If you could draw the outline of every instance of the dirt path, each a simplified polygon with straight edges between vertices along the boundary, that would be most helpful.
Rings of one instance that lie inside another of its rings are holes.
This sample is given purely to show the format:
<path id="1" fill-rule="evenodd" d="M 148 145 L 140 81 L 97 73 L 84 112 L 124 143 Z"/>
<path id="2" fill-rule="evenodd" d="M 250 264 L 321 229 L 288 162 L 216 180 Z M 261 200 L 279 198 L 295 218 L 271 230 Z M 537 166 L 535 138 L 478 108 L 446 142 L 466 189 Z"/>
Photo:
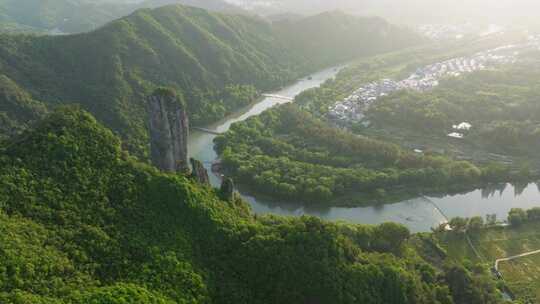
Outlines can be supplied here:
<path id="1" fill-rule="evenodd" d="M 532 255 L 539 254 L 540 252 L 540 250 L 535 250 L 537 251 L 533 251 L 505 258 L 499 259 L 498 258 L 495 262 L 495 267 L 494 265 L 495 270 L 499 271 L 499 263 L 502 262 L 510 261 L 516 259 Z"/>

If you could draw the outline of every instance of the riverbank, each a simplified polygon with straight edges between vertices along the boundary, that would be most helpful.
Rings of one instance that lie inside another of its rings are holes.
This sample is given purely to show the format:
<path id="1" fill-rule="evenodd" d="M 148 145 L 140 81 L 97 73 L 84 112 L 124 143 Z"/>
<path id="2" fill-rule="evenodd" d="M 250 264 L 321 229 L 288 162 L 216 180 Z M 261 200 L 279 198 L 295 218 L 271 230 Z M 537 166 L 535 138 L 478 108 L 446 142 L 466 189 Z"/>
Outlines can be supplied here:
<path id="1" fill-rule="evenodd" d="M 435 197 L 447 195 L 455 195 L 467 193 L 479 189 L 485 189 L 491 187 L 496 187 L 506 182 L 493 183 L 489 182 L 477 182 L 479 183 L 457 184 L 449 184 L 429 187 L 414 185 L 401 185 L 390 187 L 381 188 L 374 191 L 356 191 L 350 192 L 344 195 L 332 196 L 329 200 L 321 201 L 314 201 L 306 200 L 302 197 L 293 198 L 280 196 L 275 193 L 271 194 L 260 191 L 254 186 L 247 183 L 240 183 L 236 186 L 242 193 L 265 200 L 273 200 L 281 202 L 283 204 L 290 204 L 294 206 L 314 206 L 319 208 L 338 207 L 348 208 L 361 207 L 372 207 L 397 203 L 421 197 Z M 220 162 L 212 164 L 212 173 L 218 178 L 225 176 L 231 176 L 230 172 L 226 171 L 222 164 Z M 508 184 L 514 184 L 509 181 Z"/>
<path id="2" fill-rule="evenodd" d="M 291 102 L 283 99 L 268 97 L 262 97 L 249 105 L 240 109 L 224 118 L 212 124 L 202 127 L 216 133 L 223 133 L 229 130 L 232 124 L 248 119 L 250 117 L 255 116 L 276 105 Z M 201 161 L 209 172 L 211 171 L 211 164 L 217 160 L 218 156 L 214 150 L 214 145 L 213 140 L 217 135 L 195 130 L 193 130 L 188 141 L 188 148 L 189 156 Z M 345 65 L 340 65 L 331 67 L 305 77 L 290 85 L 277 91 L 269 92 L 264 94 L 283 96 L 293 98 L 299 94 L 309 89 L 317 87 L 326 81 L 335 77 Z M 210 175 L 211 184 L 215 187 L 219 187 L 220 181 L 217 177 L 212 174 Z"/>
<path id="3" fill-rule="evenodd" d="M 460 216 L 469 217 L 477 215 L 482 216 L 489 214 L 495 214 L 499 217 L 505 217 L 510 209 L 515 207 L 530 208 L 538 205 L 540 201 L 540 192 L 534 184 L 514 187 L 508 184 L 497 185 L 490 186 L 465 193 L 445 194 L 438 194 L 426 197 L 420 197 L 404 196 L 402 201 L 391 204 L 379 204 L 372 206 L 344 207 L 307 206 L 299 204 L 291 204 L 259 196 L 255 196 L 241 186 L 240 193 L 243 199 L 249 203 L 254 213 L 259 214 L 275 214 L 289 216 L 309 215 L 332 221 L 346 221 L 351 223 L 368 224 L 378 224 L 389 221 L 400 223 L 408 227 L 412 232 L 427 232 L 445 220 L 429 201 L 435 202 L 450 217 Z M 258 115 L 267 109 L 285 101 L 268 98 L 264 98 L 216 123 L 206 127 L 221 133 L 227 131 L 233 123 L 242 121 L 254 115 Z M 194 131 L 189 142 L 189 148 L 190 156 L 202 161 L 209 172 L 212 164 L 218 157 L 215 151 L 213 142 L 215 135 Z M 293 97 L 310 88 L 316 87 L 337 74 L 340 67 L 334 67 L 312 75 L 312 80 L 306 78 L 280 91 L 270 93 Z M 217 188 L 220 184 L 220 180 L 215 174 L 210 174 L 211 184 Z"/>

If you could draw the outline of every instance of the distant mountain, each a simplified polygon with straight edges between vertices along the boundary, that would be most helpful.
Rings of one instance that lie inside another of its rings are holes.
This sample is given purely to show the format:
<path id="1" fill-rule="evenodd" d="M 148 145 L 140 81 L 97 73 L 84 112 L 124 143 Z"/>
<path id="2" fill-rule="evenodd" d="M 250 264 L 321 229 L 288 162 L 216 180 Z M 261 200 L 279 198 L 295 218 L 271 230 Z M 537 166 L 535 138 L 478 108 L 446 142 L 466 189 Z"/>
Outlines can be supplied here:
<path id="1" fill-rule="evenodd" d="M 523 25 L 538 24 L 538 12 L 540 8 L 540 1 L 536 0 L 436 0 L 352 0 L 225 0 L 253 12 L 264 15 L 270 15 L 283 13 L 316 14 L 326 11 L 339 9 L 351 14 L 370 16 L 379 16 L 398 24 L 445 23 L 458 23 L 467 21 L 477 23 L 518 24 Z"/>
<path id="2" fill-rule="evenodd" d="M 248 13 L 239 7 L 222 0 L 147 0 L 141 2 L 138 6 L 141 8 L 147 7 L 152 8 L 173 4 L 179 4 L 187 6 L 197 7 L 216 12 L 233 13 Z"/>
<path id="3" fill-rule="evenodd" d="M 396 49 L 405 45 L 409 44 L 408 39 L 416 40 L 404 30 L 399 34 L 397 28 L 379 17 L 358 17 L 346 14 L 340 11 L 332 11 L 304 18 L 289 19 L 274 23 L 281 38 L 286 41 L 287 45 L 302 54 L 310 64 L 319 64 L 330 65 L 336 62 L 336 58 L 340 61 L 360 56 L 373 54 L 373 50 L 387 50 Z"/>
<path id="4" fill-rule="evenodd" d="M 0 17 L 1 24 L 16 24 L 21 27 L 32 28 L 36 31 L 43 31 L 54 30 L 65 32 L 77 32 L 92 29 L 108 21 L 113 19 L 124 12 L 123 5 L 111 4 L 98 4 L 83 0 L 52 0 L 48 1 L 36 0 L 0 0 L 0 9 L 4 12 Z"/>
<path id="5" fill-rule="evenodd" d="M 221 0 L 160 0 L 124 1 L 104 0 L 100 1 L 82 0 L 0 0 L 0 31 L 32 31 L 40 33 L 46 32 L 61 33 L 75 33 L 93 30 L 113 20 L 130 14 L 138 9 L 145 8 L 153 8 L 173 4 L 180 4 L 228 13 L 245 13 L 242 9 Z"/>
<path id="6" fill-rule="evenodd" d="M 256 92 L 280 87 L 312 71 L 360 56 L 384 52 L 419 42 L 416 35 L 377 19 L 351 17 L 340 13 L 328 13 L 298 21 L 272 24 L 254 17 L 214 13 L 200 9 L 176 5 L 138 11 L 130 16 L 113 22 L 93 32 L 67 36 L 22 36 L 0 35 L 0 74 L 4 74 L 34 98 L 51 107 L 67 103 L 78 103 L 123 137 L 129 149 L 143 155 L 148 149 L 146 122 L 145 96 L 158 86 L 174 87 L 186 101 L 191 121 L 195 125 L 215 121 L 231 111 L 252 101 Z"/>
<path id="7" fill-rule="evenodd" d="M 268 20 L 272 22 L 289 21 L 296 21 L 301 19 L 305 17 L 304 15 L 292 13 L 276 13 L 278 14 L 273 14 L 265 16 L 264 16 L 266 20 Z"/>

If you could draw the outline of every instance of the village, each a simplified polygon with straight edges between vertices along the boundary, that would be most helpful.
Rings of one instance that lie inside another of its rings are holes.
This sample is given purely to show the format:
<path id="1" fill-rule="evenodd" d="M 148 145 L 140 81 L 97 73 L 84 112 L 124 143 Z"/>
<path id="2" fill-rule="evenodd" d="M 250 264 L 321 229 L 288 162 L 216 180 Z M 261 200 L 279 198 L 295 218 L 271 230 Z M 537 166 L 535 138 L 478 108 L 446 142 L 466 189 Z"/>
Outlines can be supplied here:
<path id="1" fill-rule="evenodd" d="M 422 92 L 430 90 L 439 85 L 440 81 L 445 78 L 452 77 L 457 77 L 464 74 L 495 67 L 501 65 L 515 63 L 521 51 L 532 47 L 536 48 L 540 48 L 540 37 L 536 36 L 531 36 L 526 43 L 515 45 L 509 45 L 500 47 L 477 53 L 468 57 L 460 57 L 432 64 L 418 69 L 407 78 L 400 81 L 396 81 L 391 79 L 384 79 L 366 84 L 354 91 L 351 95 L 329 107 L 328 117 L 332 120 L 342 125 L 354 122 L 359 122 L 363 120 L 365 116 L 365 111 L 378 99 L 397 91 L 406 89 Z"/>
<path id="2" fill-rule="evenodd" d="M 428 38 L 433 41 L 439 41 L 459 40 L 467 37 L 478 36 L 482 37 L 503 32 L 507 29 L 503 26 L 495 24 L 483 25 L 475 24 L 471 22 L 467 22 L 460 24 L 424 24 L 420 25 L 415 28 L 416 32 Z"/>

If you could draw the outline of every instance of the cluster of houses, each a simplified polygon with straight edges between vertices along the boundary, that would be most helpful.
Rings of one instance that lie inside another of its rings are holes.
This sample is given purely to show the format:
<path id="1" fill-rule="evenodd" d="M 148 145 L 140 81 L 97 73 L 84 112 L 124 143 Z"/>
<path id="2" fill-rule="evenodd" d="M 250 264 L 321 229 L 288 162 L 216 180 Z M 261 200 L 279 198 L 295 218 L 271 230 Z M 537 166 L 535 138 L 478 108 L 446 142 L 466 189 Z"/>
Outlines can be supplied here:
<path id="1" fill-rule="evenodd" d="M 341 124 L 353 122 L 358 122 L 363 120 L 365 111 L 376 101 L 380 98 L 386 96 L 395 91 L 406 89 L 422 92 L 430 90 L 439 85 L 440 79 L 451 77 L 457 77 L 463 74 L 485 69 L 499 65 L 513 63 L 517 61 L 517 56 L 522 49 L 540 46 L 540 37 L 530 37 L 527 43 L 516 45 L 508 45 L 477 53 L 468 57 L 460 57 L 429 65 L 418 69 L 407 78 L 400 81 L 396 81 L 389 79 L 384 79 L 369 83 L 359 88 L 346 98 L 330 106 L 328 114 L 329 118 Z"/>
<path id="2" fill-rule="evenodd" d="M 468 36 L 485 36 L 505 32 L 505 27 L 496 24 L 484 25 L 474 24 L 470 22 L 466 22 L 461 24 L 424 24 L 415 28 L 416 32 L 434 41 L 439 41 L 458 40 Z"/>
<path id="3" fill-rule="evenodd" d="M 329 118 L 346 121 L 357 121 L 362 120 L 364 116 L 363 113 L 367 107 L 377 100 L 379 98 L 401 89 L 399 83 L 390 79 L 382 79 L 380 81 L 369 83 L 353 92 L 353 94 L 341 101 L 336 103 L 329 108 Z"/>
<path id="4" fill-rule="evenodd" d="M 439 41 L 443 40 L 447 40 L 460 39 L 467 35 L 478 33 L 479 28 L 471 23 L 464 23 L 459 25 L 447 24 L 427 24 L 421 25 L 416 28 L 416 31 L 420 34 L 432 40 Z"/>
<path id="5" fill-rule="evenodd" d="M 453 131 L 447 135 L 449 136 L 448 137 L 459 139 L 460 139 L 464 138 L 465 134 L 464 133 L 468 131 L 472 128 L 472 125 L 470 123 L 466 122 L 462 122 L 461 124 L 455 125 L 452 126 Z"/>

